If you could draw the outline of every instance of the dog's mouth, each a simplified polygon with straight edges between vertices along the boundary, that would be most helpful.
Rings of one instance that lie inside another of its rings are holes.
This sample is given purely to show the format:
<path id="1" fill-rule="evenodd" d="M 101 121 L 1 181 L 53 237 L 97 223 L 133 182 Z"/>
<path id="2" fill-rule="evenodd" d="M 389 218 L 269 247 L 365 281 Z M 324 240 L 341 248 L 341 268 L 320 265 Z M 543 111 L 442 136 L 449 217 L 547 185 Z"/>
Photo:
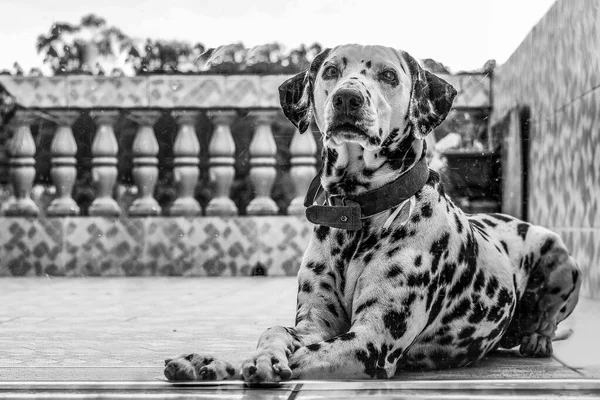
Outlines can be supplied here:
<path id="1" fill-rule="evenodd" d="M 346 120 L 333 124 L 327 131 L 326 140 L 336 145 L 340 145 L 344 142 L 356 142 L 367 148 L 372 149 L 376 148 L 380 141 L 379 137 L 374 137 L 369 134 L 368 130 L 363 127 L 359 124 Z"/>
<path id="2" fill-rule="evenodd" d="M 333 139 L 337 138 L 340 139 L 355 140 L 361 138 L 368 138 L 368 134 L 366 130 L 362 128 L 357 124 L 347 120 L 335 123 L 328 129 L 327 134 L 327 139 Z"/>

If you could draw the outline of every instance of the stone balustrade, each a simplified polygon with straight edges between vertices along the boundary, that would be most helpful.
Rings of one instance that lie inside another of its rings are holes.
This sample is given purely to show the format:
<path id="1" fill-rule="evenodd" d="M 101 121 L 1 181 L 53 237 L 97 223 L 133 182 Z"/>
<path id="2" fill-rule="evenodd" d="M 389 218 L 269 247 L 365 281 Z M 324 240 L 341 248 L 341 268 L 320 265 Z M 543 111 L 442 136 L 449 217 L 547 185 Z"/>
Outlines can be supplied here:
<path id="1" fill-rule="evenodd" d="M 280 110 L 277 87 L 289 76 L 156 75 L 130 78 L 89 76 L 41 77 L 0 76 L 0 84 L 15 98 L 19 108 L 4 131 L 7 136 L 8 178 L 11 196 L 0 205 L 0 221 L 8 228 L 0 232 L 0 275 L 54 274 L 61 275 L 131 275 L 166 274 L 249 275 L 263 270 L 270 275 L 295 274 L 313 227 L 304 219 L 303 197 L 319 165 L 317 140 L 310 132 L 301 135 L 283 116 Z M 460 91 L 455 107 L 489 108 L 489 78 L 481 75 L 446 76 Z M 50 137 L 48 178 L 44 178 L 44 187 L 54 187 L 46 204 L 32 199 L 37 170 L 41 164 L 35 145 L 48 146 L 41 138 L 42 124 Z M 93 198 L 84 206 L 75 194 L 77 178 L 89 172 Z M 161 179 L 167 179 L 174 192 L 172 201 L 159 201 L 158 195 Z M 251 197 L 236 203 L 232 192 L 245 186 Z M 275 190 L 285 190 L 287 201 L 276 200 Z M 124 184 L 132 201 L 122 201 Z M 173 128 L 167 132 L 162 127 L 167 119 Z M 165 136 L 171 145 L 165 154 Z"/>
<path id="2" fill-rule="evenodd" d="M 3 207 L 5 215 L 36 216 L 40 211 L 29 197 L 35 175 L 35 145 L 29 127 L 41 118 L 53 121 L 56 127 L 51 146 L 51 179 L 56 189 L 56 196 L 44 212 L 49 216 L 81 216 L 80 208 L 71 197 L 78 171 L 77 155 L 78 150 L 71 125 L 85 112 L 94 119 L 96 130 L 92 145 L 92 177 L 96 196 L 88 210 L 89 216 L 118 216 L 124 211 L 131 216 L 195 216 L 205 214 L 209 216 L 232 216 L 240 214 L 238 208 L 229 196 L 235 175 L 236 151 L 231 125 L 245 112 L 244 121 L 252 125 L 253 134 L 247 150 L 249 157 L 248 178 L 255 195 L 245 210 L 248 215 L 275 215 L 282 212 L 270 195 L 280 166 L 276 162 L 277 146 L 273 137 L 272 124 L 280 114 L 277 87 L 289 76 L 223 75 L 152 75 L 135 78 L 68 75 L 64 77 L 40 77 L 0 76 L 0 82 L 15 98 L 20 108 L 11 124 L 14 135 L 9 144 L 10 179 L 15 199 Z M 311 134 L 301 135 L 297 132 L 289 139 L 290 173 L 295 195 L 286 212 L 297 216 L 303 213 L 302 199 L 309 183 L 316 172 L 317 146 Z M 176 189 L 176 200 L 164 211 L 154 197 L 159 171 L 159 146 L 154 129 L 157 119 L 169 113 L 179 125 L 173 147 L 173 184 Z M 134 121 L 138 126 L 132 149 L 132 175 L 137 191 L 137 197 L 127 210 L 122 210 L 112 196 L 118 181 L 117 158 L 119 147 L 114 125 L 123 117 Z M 454 108 L 489 108 L 489 77 L 474 75 L 443 76 L 458 88 L 459 93 Z M 200 143 L 198 137 L 209 134 L 208 155 L 208 175 L 213 194 L 204 211 L 194 196 L 201 172 Z M 201 112 L 213 123 L 213 132 L 196 132 L 195 126 Z"/>

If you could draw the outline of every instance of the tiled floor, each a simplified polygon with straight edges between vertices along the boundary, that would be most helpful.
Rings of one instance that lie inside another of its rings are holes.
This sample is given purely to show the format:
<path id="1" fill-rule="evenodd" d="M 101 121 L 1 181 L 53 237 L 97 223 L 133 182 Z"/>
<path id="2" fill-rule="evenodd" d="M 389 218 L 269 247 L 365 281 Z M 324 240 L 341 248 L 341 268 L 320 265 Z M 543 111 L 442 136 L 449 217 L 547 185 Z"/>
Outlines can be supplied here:
<path id="1" fill-rule="evenodd" d="M 354 390 L 377 396 L 389 396 L 399 389 L 404 396 L 413 391 L 420 396 L 440 398 L 439 394 L 433 395 L 430 391 L 441 387 L 475 391 L 475 384 L 466 380 L 513 379 L 517 386 L 525 379 L 551 379 L 548 384 L 538 380 L 539 390 L 577 385 L 592 384 L 590 378 L 600 378 L 600 342 L 597 338 L 600 325 L 600 302 L 583 299 L 568 323 L 576 331 L 568 340 L 555 343 L 555 356 L 550 359 L 521 358 L 512 351 L 496 354 L 470 368 L 421 373 L 402 373 L 392 382 L 311 382 L 289 383 L 274 389 L 248 390 L 239 382 L 232 385 L 176 388 L 163 381 L 163 359 L 184 352 L 206 352 L 239 362 L 255 347 L 257 338 L 263 330 L 275 324 L 293 325 L 296 283 L 295 278 L 152 278 L 8 278 L 0 279 L 0 396 L 15 390 L 25 393 L 36 388 L 13 382 L 18 381 L 37 381 L 37 388 L 47 390 L 49 382 L 53 382 L 55 396 L 63 390 L 76 388 L 69 382 L 108 381 L 97 387 L 79 387 L 81 394 L 111 386 L 112 395 L 121 381 L 136 382 L 120 388 L 130 388 L 129 394 L 169 397 L 174 393 L 181 396 L 198 392 L 218 398 L 236 393 L 245 398 L 255 398 L 260 392 L 272 398 L 287 398 L 293 393 L 296 398 L 319 397 L 324 393 L 342 397 Z M 527 383 L 530 390 L 536 389 L 535 383 Z M 480 383 L 498 387 L 498 383 Z M 504 389 L 512 387 L 505 380 Z M 573 384 L 565 379 L 576 379 Z"/>

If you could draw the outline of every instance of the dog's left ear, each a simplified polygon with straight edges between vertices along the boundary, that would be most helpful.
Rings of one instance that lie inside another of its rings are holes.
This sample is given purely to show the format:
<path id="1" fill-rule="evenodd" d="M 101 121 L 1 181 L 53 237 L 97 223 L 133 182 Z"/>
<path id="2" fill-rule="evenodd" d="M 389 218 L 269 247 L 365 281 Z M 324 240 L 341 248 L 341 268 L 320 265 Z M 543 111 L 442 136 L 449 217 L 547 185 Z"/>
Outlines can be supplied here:
<path id="1" fill-rule="evenodd" d="M 313 89 L 316 76 L 321 66 L 328 55 L 331 49 L 326 49 L 315 57 L 308 69 L 283 82 L 279 87 L 279 91 L 280 103 L 285 116 L 297 127 L 300 133 L 304 133 L 309 127 L 312 117 L 314 101 Z"/>
<path id="2" fill-rule="evenodd" d="M 403 54 L 404 58 L 408 65 L 411 74 L 412 82 L 412 87 L 410 100 L 408 110 L 408 119 L 413 125 L 413 134 L 417 139 L 422 139 L 443 121 L 446 117 L 451 109 L 452 103 L 457 93 L 453 86 L 430 72 L 423 69 L 414 58 L 404 51 Z"/>

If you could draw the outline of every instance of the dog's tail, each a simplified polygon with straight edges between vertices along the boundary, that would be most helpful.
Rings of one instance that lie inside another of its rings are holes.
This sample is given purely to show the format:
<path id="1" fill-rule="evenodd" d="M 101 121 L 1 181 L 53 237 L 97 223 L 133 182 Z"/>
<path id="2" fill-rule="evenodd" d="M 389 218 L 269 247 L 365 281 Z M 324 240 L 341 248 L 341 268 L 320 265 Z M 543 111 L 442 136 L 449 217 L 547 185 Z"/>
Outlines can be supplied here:
<path id="1" fill-rule="evenodd" d="M 552 341 L 559 341 L 568 339 L 573 333 L 575 331 L 571 328 L 562 328 L 558 330 L 557 330 L 554 337 L 553 336 Z"/>

